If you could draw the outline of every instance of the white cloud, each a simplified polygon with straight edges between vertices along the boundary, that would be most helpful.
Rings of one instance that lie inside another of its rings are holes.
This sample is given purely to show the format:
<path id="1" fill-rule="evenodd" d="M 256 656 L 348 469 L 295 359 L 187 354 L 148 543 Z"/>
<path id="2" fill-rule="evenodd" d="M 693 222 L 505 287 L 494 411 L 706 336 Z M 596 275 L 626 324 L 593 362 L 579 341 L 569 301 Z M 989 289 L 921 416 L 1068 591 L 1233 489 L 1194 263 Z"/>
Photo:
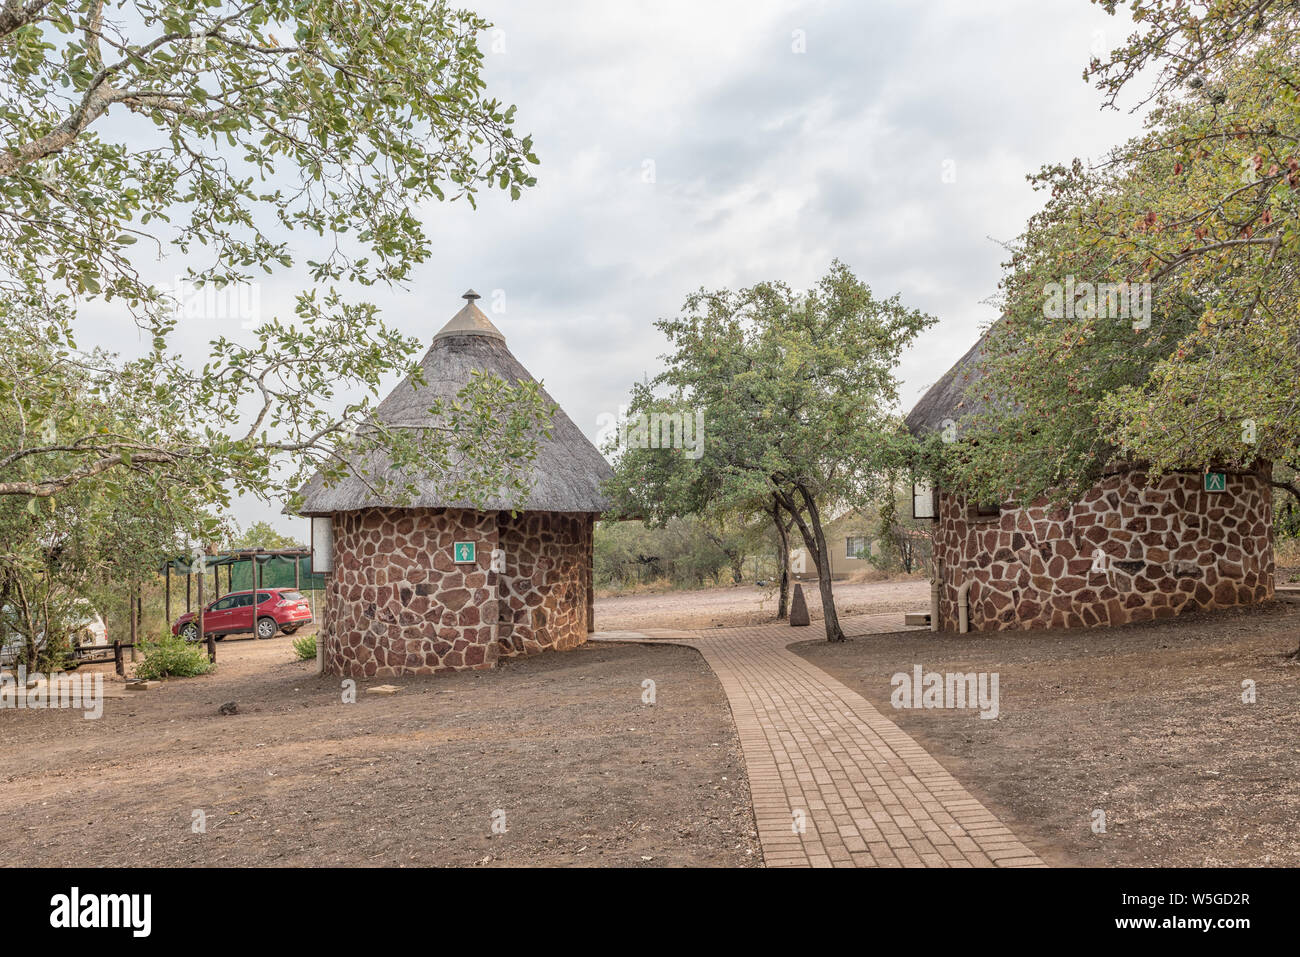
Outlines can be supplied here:
<path id="1" fill-rule="evenodd" d="M 902 362 L 903 400 L 908 407 L 968 346 L 994 313 L 981 301 L 995 292 L 1005 251 L 993 241 L 1013 239 L 1040 202 L 1023 178 L 1042 164 L 1100 153 L 1138 128 L 1134 116 L 1100 112 L 1100 97 L 1079 79 L 1100 30 L 1113 46 L 1129 31 L 1084 0 L 947 0 L 943 2 L 700 2 L 536 4 L 518 0 L 487 0 L 476 8 L 498 25 L 506 52 L 487 54 L 487 78 L 492 95 L 518 106 L 517 130 L 533 134 L 541 161 L 538 186 L 514 204 L 498 195 L 483 198 L 476 212 L 461 203 L 424 209 L 435 252 L 407 289 L 382 296 L 385 317 L 426 340 L 457 310 L 464 288 L 505 290 L 507 312 L 495 316 L 516 355 L 592 437 L 598 412 L 618 408 L 633 380 L 656 370 L 665 345 L 651 323 L 676 312 L 686 294 L 700 287 L 741 286 L 769 278 L 806 288 L 839 256 L 880 295 L 902 292 L 906 301 L 941 318 Z M 300 276 L 262 291 L 263 309 L 286 309 Z M 265 516 L 265 506 L 244 502 L 236 513 L 243 523 Z M 209 329 L 185 330 L 189 346 L 200 349 Z M 794 30 L 805 31 L 807 53 L 791 52 Z M 655 183 L 641 181 L 645 160 L 655 163 Z M 98 333 L 121 328 L 101 314 Z"/>

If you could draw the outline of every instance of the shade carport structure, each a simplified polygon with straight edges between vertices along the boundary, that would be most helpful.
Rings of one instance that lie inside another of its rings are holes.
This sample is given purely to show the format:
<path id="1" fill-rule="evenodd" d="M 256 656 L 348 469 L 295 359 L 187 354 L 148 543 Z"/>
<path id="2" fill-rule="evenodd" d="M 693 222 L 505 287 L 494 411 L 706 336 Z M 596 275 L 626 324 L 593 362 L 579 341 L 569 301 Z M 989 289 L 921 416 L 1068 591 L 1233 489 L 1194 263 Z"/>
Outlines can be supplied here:
<path id="1" fill-rule="evenodd" d="M 283 575 L 291 563 L 294 589 L 301 589 L 305 568 L 310 575 L 310 550 L 304 547 L 287 549 L 241 549 L 181 556 L 166 559 L 159 570 L 164 577 L 164 602 L 166 618 L 169 628 L 174 621 L 172 613 L 172 576 L 185 578 L 186 613 L 194 610 L 196 591 L 197 597 L 199 635 L 203 634 L 204 609 L 207 603 L 235 590 L 235 572 L 244 562 L 250 565 L 250 591 L 272 586 L 266 580 L 268 567 Z M 206 642 L 211 660 L 215 660 L 215 646 L 210 636 Z M 212 593 L 207 595 L 207 576 L 210 570 L 212 578 Z M 223 591 L 221 580 L 225 569 L 226 586 Z M 136 641 L 133 622 L 132 643 Z"/>

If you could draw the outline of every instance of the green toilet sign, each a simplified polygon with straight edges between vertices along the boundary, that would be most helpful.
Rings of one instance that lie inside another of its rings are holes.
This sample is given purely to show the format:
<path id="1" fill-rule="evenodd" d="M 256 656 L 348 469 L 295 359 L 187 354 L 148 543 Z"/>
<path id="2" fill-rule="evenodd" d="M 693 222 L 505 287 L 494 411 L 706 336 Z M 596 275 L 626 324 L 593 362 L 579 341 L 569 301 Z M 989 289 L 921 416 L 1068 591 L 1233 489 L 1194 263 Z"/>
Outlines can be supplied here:
<path id="1" fill-rule="evenodd" d="M 1204 490 L 1208 492 L 1219 492 L 1226 491 L 1226 474 L 1222 472 L 1208 472 L 1204 474 Z"/>
<path id="2" fill-rule="evenodd" d="M 466 563 L 471 564 L 476 563 L 476 550 L 474 542 L 455 542 L 453 548 L 454 562 L 458 564 Z"/>

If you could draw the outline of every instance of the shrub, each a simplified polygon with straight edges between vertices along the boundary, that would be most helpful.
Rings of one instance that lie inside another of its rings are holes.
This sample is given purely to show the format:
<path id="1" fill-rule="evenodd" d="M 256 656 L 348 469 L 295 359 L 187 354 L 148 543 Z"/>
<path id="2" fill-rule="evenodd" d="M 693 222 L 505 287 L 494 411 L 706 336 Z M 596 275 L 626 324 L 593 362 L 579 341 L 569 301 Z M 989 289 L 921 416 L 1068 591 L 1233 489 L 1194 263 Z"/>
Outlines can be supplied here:
<path id="1" fill-rule="evenodd" d="M 142 642 L 143 660 L 136 665 L 135 674 L 137 678 L 156 679 L 171 677 L 187 677 L 205 674 L 214 669 L 215 665 L 210 662 L 202 644 L 190 644 L 180 637 L 167 633 L 154 642 Z"/>
<path id="2" fill-rule="evenodd" d="M 43 643 L 37 651 L 36 666 L 35 671 L 47 673 L 66 671 L 73 663 L 72 643 L 68 636 L 63 635 Z"/>
<path id="3" fill-rule="evenodd" d="M 311 634 L 302 636 L 293 640 L 292 644 L 295 654 L 299 660 L 314 660 L 317 655 L 317 646 L 315 632 Z"/>

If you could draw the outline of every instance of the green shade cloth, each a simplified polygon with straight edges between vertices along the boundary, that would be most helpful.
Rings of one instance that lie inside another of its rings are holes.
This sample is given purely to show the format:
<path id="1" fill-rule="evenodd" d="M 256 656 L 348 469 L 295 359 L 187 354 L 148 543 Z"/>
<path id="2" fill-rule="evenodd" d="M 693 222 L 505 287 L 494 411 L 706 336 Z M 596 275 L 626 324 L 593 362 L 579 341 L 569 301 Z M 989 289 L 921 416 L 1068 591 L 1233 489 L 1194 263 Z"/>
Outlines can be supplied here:
<path id="1" fill-rule="evenodd" d="M 324 574 L 312 574 L 310 570 L 310 556 L 287 556 L 268 555 L 256 557 L 260 586 L 270 588 L 295 586 L 295 560 L 299 567 L 300 587 L 305 590 L 321 590 L 325 588 L 326 578 Z M 232 586 L 227 589 L 225 573 L 221 575 L 221 590 L 249 590 L 253 585 L 253 556 L 234 554 L 222 554 L 204 557 L 208 573 L 215 567 L 231 566 Z M 161 574 L 170 566 L 173 575 L 183 577 L 191 573 L 191 557 L 183 557 L 166 562 L 158 569 Z"/>

